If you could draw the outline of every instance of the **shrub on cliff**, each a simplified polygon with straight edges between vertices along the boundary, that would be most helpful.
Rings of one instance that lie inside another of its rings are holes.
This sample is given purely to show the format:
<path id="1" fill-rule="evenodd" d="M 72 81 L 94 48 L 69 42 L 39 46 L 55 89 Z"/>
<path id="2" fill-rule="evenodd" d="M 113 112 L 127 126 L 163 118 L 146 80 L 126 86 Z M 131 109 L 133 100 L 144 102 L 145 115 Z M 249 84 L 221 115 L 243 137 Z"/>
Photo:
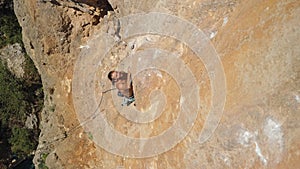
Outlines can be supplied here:
<path id="1" fill-rule="evenodd" d="M 20 26 L 12 8 L 8 8 L 4 5 L 2 6 L 0 6 L 0 48 L 1 48 L 8 44 L 18 43 L 22 43 L 21 27 Z M 7 4 L 12 3 L 11 0 L 3 3 Z"/>
<path id="2" fill-rule="evenodd" d="M 22 90 L 22 86 L 20 81 L 16 78 L 12 74 L 1 62 L 0 64 L 0 113 L 1 111 L 0 117 L 1 123 L 5 126 L 9 127 L 15 125 L 21 125 L 24 120 L 25 120 L 26 110 L 27 105 L 26 104 L 25 99 L 25 95 Z"/>
<path id="3" fill-rule="evenodd" d="M 0 139 L 8 138 L 11 147 L 11 151 L 15 154 L 21 156 L 25 156 L 35 149 L 37 142 L 38 131 L 35 129 L 31 130 L 31 129 L 24 128 L 26 118 L 26 114 L 31 113 L 30 99 L 29 95 L 33 95 L 26 90 L 27 88 L 24 84 L 22 80 L 18 79 L 0 62 L 0 123 L 0 127 L 4 129 Z"/>
<path id="4" fill-rule="evenodd" d="M 1 134 L 0 139 L 0 148 L 2 155 L 0 158 L 0 168 L 2 167 L 1 163 L 6 164 L 2 166 L 8 167 L 11 162 L 10 158 L 15 154 L 19 157 L 26 156 L 30 153 L 35 150 L 38 142 L 39 130 L 38 128 L 30 129 L 26 128 L 25 125 L 26 117 L 33 113 L 37 115 L 41 111 L 43 104 L 43 94 L 41 80 L 37 71 L 31 59 L 26 55 L 24 70 L 25 73 L 23 78 L 19 79 L 8 70 L 5 63 L 0 62 L 0 130 Z M 21 28 L 15 15 L 13 9 L 13 0 L 0 0 L 0 49 L 8 44 L 19 43 L 23 45 L 22 41 Z M 25 167 L 21 166 L 19 167 L 23 168 Z"/>
<path id="5" fill-rule="evenodd" d="M 10 139 L 9 140 L 10 144 L 12 145 L 11 148 L 12 152 L 21 156 L 24 155 L 26 155 L 30 153 L 35 149 L 36 145 L 36 143 L 32 141 L 32 135 L 33 135 L 31 131 L 27 129 L 15 127 L 12 130 L 12 134 Z"/>

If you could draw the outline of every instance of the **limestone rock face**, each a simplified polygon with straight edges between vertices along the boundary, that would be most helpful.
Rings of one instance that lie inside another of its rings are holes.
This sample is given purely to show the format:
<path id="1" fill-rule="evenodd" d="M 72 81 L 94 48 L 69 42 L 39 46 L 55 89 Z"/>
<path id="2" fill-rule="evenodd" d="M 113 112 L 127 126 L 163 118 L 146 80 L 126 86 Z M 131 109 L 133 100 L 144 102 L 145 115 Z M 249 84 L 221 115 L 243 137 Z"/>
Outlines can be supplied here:
<path id="1" fill-rule="evenodd" d="M 300 134 L 299 117 L 300 109 L 300 47 L 300 24 L 298 17 L 300 13 L 300 2 L 296 0 L 282 1 L 278 0 L 268 1 L 252 0 L 248 1 L 232 0 L 221 1 L 203 0 L 176 1 L 172 0 L 148 1 L 144 0 L 134 1 L 111 0 L 107 1 L 14 0 L 15 11 L 22 28 L 23 40 L 27 52 L 33 60 L 41 75 L 45 94 L 45 107 L 42 114 L 40 142 L 35 155 L 35 163 L 38 168 L 45 165 L 51 168 L 179 168 L 195 169 L 203 168 L 299 168 Z M 107 77 L 109 70 L 131 71 L 137 106 L 121 107 L 116 90 L 107 90 L 112 87 Z"/>
<path id="2" fill-rule="evenodd" d="M 6 46 L 0 50 L 0 57 L 1 61 L 7 64 L 8 69 L 13 73 L 16 77 L 21 78 L 23 77 L 25 72 L 24 73 L 25 59 L 25 54 L 20 44 L 16 43 L 16 44 Z"/>
<path id="3" fill-rule="evenodd" d="M 27 127 L 29 129 L 33 129 L 38 127 L 37 124 L 38 121 L 36 116 L 33 114 L 29 114 L 31 115 L 27 116 L 25 123 L 25 127 Z"/>

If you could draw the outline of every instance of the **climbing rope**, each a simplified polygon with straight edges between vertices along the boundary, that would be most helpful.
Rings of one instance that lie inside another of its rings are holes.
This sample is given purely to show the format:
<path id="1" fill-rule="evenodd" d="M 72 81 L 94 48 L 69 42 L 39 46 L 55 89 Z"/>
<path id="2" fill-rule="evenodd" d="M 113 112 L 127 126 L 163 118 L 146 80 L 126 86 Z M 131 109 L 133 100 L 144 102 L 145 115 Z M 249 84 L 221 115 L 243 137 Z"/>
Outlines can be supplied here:
<path id="1" fill-rule="evenodd" d="M 70 134 L 71 132 L 75 130 L 79 127 L 83 125 L 91 120 L 95 119 L 97 116 L 97 111 L 100 107 L 102 103 L 104 94 L 110 91 L 117 89 L 118 88 L 113 88 L 106 90 L 103 92 L 102 93 L 99 103 L 97 106 L 97 107 L 93 113 L 93 114 L 88 117 L 81 123 L 74 127 L 70 130 L 69 131 L 68 133 Z"/>
<path id="2" fill-rule="evenodd" d="M 37 148 L 37 150 L 54 143 L 55 142 L 60 141 L 64 141 L 61 139 L 64 139 L 68 137 L 69 136 L 81 126 L 90 121 L 91 120 L 95 119 L 97 116 L 98 115 L 97 112 L 101 105 L 103 100 L 104 94 L 105 94 L 110 91 L 118 89 L 116 88 L 112 88 L 107 90 L 106 90 L 100 93 L 102 93 L 102 94 L 99 102 L 97 106 L 97 107 L 93 113 L 93 114 L 88 117 L 82 122 L 76 126 L 72 128 L 67 132 L 64 133 L 62 137 L 57 138 L 49 142 L 42 147 Z"/>

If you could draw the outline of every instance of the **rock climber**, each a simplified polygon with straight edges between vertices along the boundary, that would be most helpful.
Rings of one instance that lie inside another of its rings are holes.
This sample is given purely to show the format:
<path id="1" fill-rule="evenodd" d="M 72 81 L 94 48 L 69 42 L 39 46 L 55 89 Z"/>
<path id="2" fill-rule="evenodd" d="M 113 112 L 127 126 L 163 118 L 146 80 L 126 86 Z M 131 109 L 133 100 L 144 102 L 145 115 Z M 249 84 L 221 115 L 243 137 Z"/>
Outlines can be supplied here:
<path id="1" fill-rule="evenodd" d="M 127 73 L 123 71 L 116 71 L 114 70 L 109 72 L 108 77 L 112 83 L 118 90 L 118 96 L 125 98 L 123 100 L 122 106 L 126 105 L 128 106 L 135 101 L 133 89 L 132 81 L 130 72 Z"/>

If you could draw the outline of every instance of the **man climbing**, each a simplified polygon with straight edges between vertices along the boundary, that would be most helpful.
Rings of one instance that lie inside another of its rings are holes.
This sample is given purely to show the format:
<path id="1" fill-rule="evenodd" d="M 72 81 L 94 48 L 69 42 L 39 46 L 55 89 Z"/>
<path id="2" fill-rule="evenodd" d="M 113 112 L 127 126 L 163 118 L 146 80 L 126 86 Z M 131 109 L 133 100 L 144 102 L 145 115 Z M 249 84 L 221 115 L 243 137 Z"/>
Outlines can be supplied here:
<path id="1" fill-rule="evenodd" d="M 109 72 L 108 77 L 112 83 L 114 85 L 115 85 L 118 90 L 118 96 L 125 98 L 123 100 L 122 106 L 126 105 L 128 106 L 135 101 L 133 89 L 131 77 L 131 74 L 123 71 L 115 71 L 115 70 Z"/>

